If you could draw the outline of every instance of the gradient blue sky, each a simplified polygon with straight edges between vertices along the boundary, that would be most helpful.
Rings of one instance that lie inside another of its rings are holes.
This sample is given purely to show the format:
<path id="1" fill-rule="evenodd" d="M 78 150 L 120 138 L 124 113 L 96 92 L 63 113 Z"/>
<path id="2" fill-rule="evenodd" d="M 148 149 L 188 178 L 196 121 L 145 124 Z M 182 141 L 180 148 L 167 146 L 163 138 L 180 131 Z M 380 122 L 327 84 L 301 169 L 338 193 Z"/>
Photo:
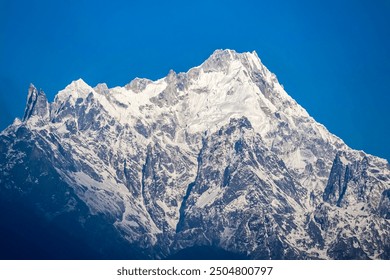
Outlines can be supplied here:
<path id="1" fill-rule="evenodd" d="M 0 0 L 0 129 L 5 128 L 15 118 L 23 115 L 28 86 L 30 82 L 43 89 L 51 102 L 56 93 L 72 81 L 81 77 L 92 86 L 105 81 L 110 87 L 124 85 L 137 76 L 155 79 L 165 76 L 171 68 L 180 73 L 200 64 L 216 49 L 230 48 L 240 52 L 256 50 L 265 65 L 274 72 L 289 94 L 317 120 L 353 148 L 390 159 L 389 135 L 390 73 L 390 0 L 349 1 L 345 0 L 311 1 L 278 0 L 274 1 L 241 0 L 237 1 L 139 1 L 40 1 Z"/>

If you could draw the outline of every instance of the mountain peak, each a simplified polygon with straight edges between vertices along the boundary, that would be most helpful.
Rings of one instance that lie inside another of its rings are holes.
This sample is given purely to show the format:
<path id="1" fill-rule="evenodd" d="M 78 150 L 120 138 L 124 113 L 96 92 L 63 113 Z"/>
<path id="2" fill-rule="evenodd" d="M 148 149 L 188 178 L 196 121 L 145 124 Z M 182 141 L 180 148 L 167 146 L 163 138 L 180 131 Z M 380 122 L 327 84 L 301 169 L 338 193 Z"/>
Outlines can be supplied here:
<path id="1" fill-rule="evenodd" d="M 29 95 L 31 91 L 32 92 L 35 90 L 37 90 L 34 84 L 32 83 L 30 83 L 29 88 Z"/>
<path id="2" fill-rule="evenodd" d="M 93 91 L 93 88 L 85 82 L 84 81 L 84 80 L 80 78 L 80 79 L 73 81 L 68 85 L 66 87 L 63 91 L 66 92 L 66 95 L 70 94 L 68 93 L 86 94 L 87 94 Z"/>
<path id="3" fill-rule="evenodd" d="M 216 49 L 211 56 L 212 57 L 219 57 L 217 56 L 221 57 L 222 56 L 234 58 L 233 57 L 238 54 L 235 50 L 227 49 Z"/>
<path id="4" fill-rule="evenodd" d="M 98 84 L 93 88 L 97 93 L 102 94 L 107 94 L 109 93 L 109 89 L 106 83 L 100 83 Z"/>
<path id="5" fill-rule="evenodd" d="M 232 63 L 239 62 L 245 67 L 249 70 L 257 69 L 261 68 L 261 62 L 256 52 L 254 50 L 251 54 L 250 52 L 239 53 L 234 50 L 228 49 L 216 49 L 213 53 L 201 66 L 205 72 L 222 71 L 226 73 Z"/>
<path id="6" fill-rule="evenodd" d="M 232 61 L 236 60 L 239 55 L 236 51 L 228 49 L 216 49 L 211 55 L 202 65 L 206 66 L 211 66 L 220 67 L 231 62 Z"/>
<path id="7" fill-rule="evenodd" d="M 36 87 L 31 83 L 29 87 L 27 101 L 24 115 L 22 120 L 23 122 L 28 120 L 29 119 L 33 116 L 38 116 L 42 118 L 48 116 L 49 108 L 48 101 L 44 92 L 41 90 L 38 91 Z"/>
<path id="8" fill-rule="evenodd" d="M 144 90 L 148 84 L 152 83 L 152 81 L 148 79 L 144 78 L 140 78 L 136 77 L 136 78 L 131 81 L 131 82 L 124 86 L 127 90 L 131 90 L 136 93 L 138 93 Z"/>
<path id="9" fill-rule="evenodd" d="M 82 88 L 91 87 L 81 78 L 78 79 L 73 81 L 68 85 L 68 87 L 77 88 Z"/>
<path id="10" fill-rule="evenodd" d="M 66 217 L 66 223 L 60 230 L 85 242 L 87 247 L 101 253 L 100 258 L 120 257 L 132 258 L 127 253 L 140 252 L 147 258 L 165 259 L 182 250 L 206 244 L 255 259 L 381 258 L 390 259 L 390 173 L 388 162 L 351 149 L 317 122 L 285 92 L 271 72 L 263 65 L 255 52 L 239 53 L 232 50 L 216 50 L 203 64 L 184 73 L 169 72 L 167 76 L 155 82 L 137 78 L 124 87 L 109 88 L 104 84 L 99 84 L 93 89 L 80 78 L 58 93 L 50 107 L 43 92 L 30 84 L 23 124 L 17 122 L 0 134 L 0 189 L 2 201 L 9 201 L 10 227 L 15 219 L 28 226 L 17 231 L 29 235 L 35 226 L 24 213 L 15 217 L 23 207 L 47 220 L 48 229 L 55 217 Z M 67 248 L 63 235 L 52 239 L 61 241 L 59 247 L 54 247 L 52 255 Z M 34 234 L 38 244 L 45 244 L 46 235 Z M 128 248 L 123 253 L 116 248 Z M 75 238 L 66 241 L 73 244 Z M 113 256 L 108 252 L 120 252 Z"/>

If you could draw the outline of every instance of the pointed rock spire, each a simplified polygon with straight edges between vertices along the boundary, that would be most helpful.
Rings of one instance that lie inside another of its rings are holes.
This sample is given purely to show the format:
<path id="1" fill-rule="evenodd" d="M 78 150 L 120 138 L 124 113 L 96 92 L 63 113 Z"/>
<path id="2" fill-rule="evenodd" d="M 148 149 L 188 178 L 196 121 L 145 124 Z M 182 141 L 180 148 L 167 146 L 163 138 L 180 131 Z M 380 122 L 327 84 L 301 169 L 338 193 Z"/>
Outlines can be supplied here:
<path id="1" fill-rule="evenodd" d="M 36 87 L 32 84 L 31 83 L 28 92 L 28 94 L 26 106 L 24 114 L 22 121 L 24 122 L 28 120 L 33 116 L 37 116 L 44 119 L 48 117 L 49 111 L 49 106 L 45 93 L 41 90 L 38 91 Z"/>

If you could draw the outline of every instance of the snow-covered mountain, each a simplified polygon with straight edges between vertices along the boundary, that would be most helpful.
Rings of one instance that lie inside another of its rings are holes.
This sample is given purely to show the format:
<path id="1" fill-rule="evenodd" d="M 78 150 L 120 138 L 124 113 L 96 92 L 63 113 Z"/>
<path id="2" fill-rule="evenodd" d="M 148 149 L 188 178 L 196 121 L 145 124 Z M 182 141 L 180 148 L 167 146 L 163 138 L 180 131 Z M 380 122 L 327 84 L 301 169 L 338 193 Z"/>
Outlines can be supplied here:
<path id="1" fill-rule="evenodd" d="M 198 251 L 217 252 L 231 258 L 276 259 L 390 259 L 390 167 L 386 160 L 352 149 L 315 120 L 286 93 L 273 74 L 262 64 L 256 53 L 237 53 L 231 50 L 216 50 L 203 64 L 184 73 L 169 72 L 166 77 L 156 81 L 138 78 L 123 87 L 108 88 L 104 83 L 93 88 L 80 79 L 73 82 L 56 95 L 54 102 L 49 103 L 43 91 L 30 86 L 23 120 L 17 120 L 0 134 L 0 209 L 4 232 L 9 234 L 8 250 L 2 256 L 26 257 L 27 247 L 39 250 L 48 239 L 52 247 L 27 256 L 33 258 L 171 258 L 195 255 Z"/>

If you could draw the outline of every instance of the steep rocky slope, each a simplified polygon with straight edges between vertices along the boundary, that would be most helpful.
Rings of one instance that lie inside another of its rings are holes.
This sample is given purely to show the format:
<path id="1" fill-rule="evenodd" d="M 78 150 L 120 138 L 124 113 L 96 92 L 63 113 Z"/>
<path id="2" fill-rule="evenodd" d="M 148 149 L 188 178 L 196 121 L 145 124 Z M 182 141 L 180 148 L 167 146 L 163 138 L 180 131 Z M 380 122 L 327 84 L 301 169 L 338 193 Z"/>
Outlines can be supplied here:
<path id="1" fill-rule="evenodd" d="M 343 259 L 390 258 L 390 169 L 387 161 L 350 148 L 315 120 L 286 93 L 275 77 L 261 62 L 255 53 L 239 53 L 229 50 L 217 50 L 203 64 L 184 73 L 170 72 L 165 78 L 155 81 L 137 78 L 124 87 L 108 88 L 104 83 L 92 88 L 81 80 L 74 81 L 56 95 L 54 102 L 49 103 L 44 93 L 30 86 L 23 120 L 17 120 L 0 134 L 0 184 L 3 230 L 27 246 L 39 247 L 45 237 L 51 240 L 55 249 L 41 255 L 52 258 L 166 258 L 194 248 L 214 248 L 238 258 L 273 259 Z M 5 259 L 15 254 L 16 258 L 27 256 L 25 247 L 14 251 L 16 245 L 3 253 Z M 37 220 L 38 230 L 24 220 Z M 31 258 L 40 258 L 39 254 L 27 254 Z M 58 245 L 56 241 L 59 237 L 65 246 Z"/>

